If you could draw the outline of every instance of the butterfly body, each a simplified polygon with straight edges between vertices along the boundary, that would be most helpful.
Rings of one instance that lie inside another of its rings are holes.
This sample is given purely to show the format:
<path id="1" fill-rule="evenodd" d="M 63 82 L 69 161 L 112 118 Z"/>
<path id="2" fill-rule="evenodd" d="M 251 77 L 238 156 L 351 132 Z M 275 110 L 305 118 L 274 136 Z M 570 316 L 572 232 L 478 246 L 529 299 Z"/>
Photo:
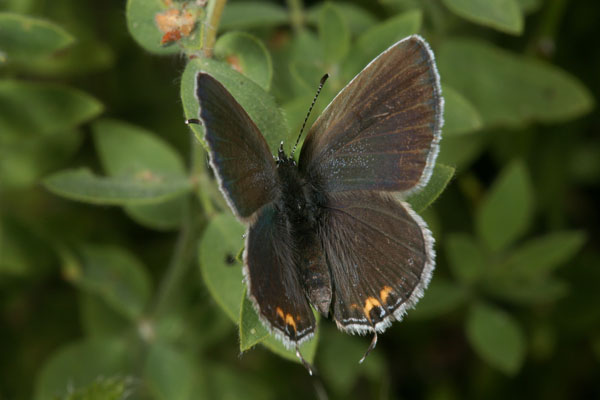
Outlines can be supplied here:
<path id="1" fill-rule="evenodd" d="M 281 188 L 281 195 L 275 202 L 275 208 L 285 221 L 288 232 L 293 241 L 292 253 L 294 258 L 290 264 L 296 268 L 304 291 L 312 306 L 324 316 L 328 316 L 332 297 L 331 278 L 318 235 L 326 202 L 326 198 L 318 180 L 309 180 L 304 177 L 294 158 L 286 155 L 281 148 L 277 161 L 277 170 Z"/>
<path id="2" fill-rule="evenodd" d="M 312 307 L 325 316 L 331 316 L 341 331 L 361 334 L 382 332 L 418 302 L 429 282 L 436 262 L 432 237 L 425 223 L 403 199 L 410 193 L 424 186 L 430 177 L 441 137 L 443 104 L 439 79 L 432 52 L 421 37 L 414 35 L 395 44 L 367 65 L 332 101 L 311 128 L 303 144 L 298 162 L 285 154 L 282 145 L 275 160 L 258 128 L 225 87 L 206 73 L 198 72 L 196 92 L 211 163 L 220 187 L 232 210 L 248 226 L 244 254 L 244 274 L 249 296 L 262 323 L 288 347 L 297 346 L 314 335 L 316 322 Z"/>

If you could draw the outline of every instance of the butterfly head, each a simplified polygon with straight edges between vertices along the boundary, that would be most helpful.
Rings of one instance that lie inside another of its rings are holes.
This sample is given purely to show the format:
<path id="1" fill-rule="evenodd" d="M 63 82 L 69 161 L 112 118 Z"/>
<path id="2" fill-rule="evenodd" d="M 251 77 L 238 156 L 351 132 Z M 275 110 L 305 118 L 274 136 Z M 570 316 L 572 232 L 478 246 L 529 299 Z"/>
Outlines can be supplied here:
<path id="1" fill-rule="evenodd" d="M 277 165 L 279 166 L 283 164 L 290 166 L 289 165 L 296 167 L 295 166 L 297 165 L 295 160 L 292 155 L 288 156 L 286 154 L 283 147 L 283 141 L 282 141 L 278 150 L 278 155 L 276 161 Z"/>

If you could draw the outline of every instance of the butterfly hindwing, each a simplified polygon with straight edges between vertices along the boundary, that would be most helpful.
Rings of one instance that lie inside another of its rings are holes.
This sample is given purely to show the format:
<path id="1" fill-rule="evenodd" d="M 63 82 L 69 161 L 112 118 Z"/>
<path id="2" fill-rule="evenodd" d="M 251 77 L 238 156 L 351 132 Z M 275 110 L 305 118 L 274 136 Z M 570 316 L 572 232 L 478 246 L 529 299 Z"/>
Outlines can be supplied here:
<path id="1" fill-rule="evenodd" d="M 296 255 L 293 246 L 293 240 L 288 229 L 283 215 L 272 205 L 268 205 L 259 211 L 256 221 L 250 225 L 247 236 L 244 258 L 244 273 L 250 298 L 253 302 L 261 320 L 288 348 L 311 338 L 315 330 L 315 318 L 303 291 L 295 264 Z"/>
<path id="2" fill-rule="evenodd" d="M 333 316 L 339 328 L 352 333 L 364 333 L 376 330 L 381 332 L 395 320 L 400 320 L 407 309 L 412 308 L 422 295 L 429 282 L 434 266 L 433 239 L 424 221 L 411 210 L 409 205 L 399 201 L 386 193 L 351 192 L 331 194 L 326 215 L 320 228 L 320 235 L 332 275 L 333 289 Z"/>
<path id="3" fill-rule="evenodd" d="M 304 143 L 300 157 L 300 168 L 308 179 L 322 179 L 328 192 L 337 192 L 357 190 L 402 191 L 413 190 L 426 184 L 437 155 L 441 129 L 443 103 L 438 75 L 432 53 L 424 40 L 416 35 L 398 42 L 380 55 L 367 66 L 335 97 L 312 127 Z"/>
<path id="4" fill-rule="evenodd" d="M 211 164 L 219 181 L 220 187 L 233 211 L 242 219 L 247 219 L 262 206 L 276 198 L 277 185 L 276 166 L 266 141 L 254 123 L 241 106 L 225 88 L 218 81 L 208 74 L 200 72 L 197 76 L 196 85 L 196 93 L 200 106 L 200 118 L 205 128 L 205 139 L 209 146 Z"/>

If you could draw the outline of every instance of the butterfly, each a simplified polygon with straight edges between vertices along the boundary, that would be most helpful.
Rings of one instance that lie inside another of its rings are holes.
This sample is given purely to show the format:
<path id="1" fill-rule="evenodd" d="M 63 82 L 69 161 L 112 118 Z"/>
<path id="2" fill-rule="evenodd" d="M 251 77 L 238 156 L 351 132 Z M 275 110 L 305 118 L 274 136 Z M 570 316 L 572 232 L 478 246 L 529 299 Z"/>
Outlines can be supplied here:
<path id="1" fill-rule="evenodd" d="M 199 72 L 196 77 L 196 95 L 200 106 L 198 122 L 204 126 L 210 161 L 222 192 L 234 214 L 248 226 L 245 242 L 243 273 L 248 293 L 262 324 L 289 348 L 293 348 L 305 364 L 298 350 L 298 345 L 314 336 L 316 324 L 313 308 L 325 317 L 331 316 L 341 331 L 354 334 L 373 333 L 373 339 L 365 355 L 376 346 L 377 336 L 415 306 L 429 283 L 435 264 L 434 240 L 426 224 L 403 199 L 428 184 L 437 155 L 443 122 L 443 102 L 439 78 L 432 51 L 423 38 L 413 35 L 394 44 L 369 63 L 331 102 L 309 130 L 298 159 L 285 154 L 282 145 L 274 158 L 260 130 L 226 88 L 208 73 Z"/>

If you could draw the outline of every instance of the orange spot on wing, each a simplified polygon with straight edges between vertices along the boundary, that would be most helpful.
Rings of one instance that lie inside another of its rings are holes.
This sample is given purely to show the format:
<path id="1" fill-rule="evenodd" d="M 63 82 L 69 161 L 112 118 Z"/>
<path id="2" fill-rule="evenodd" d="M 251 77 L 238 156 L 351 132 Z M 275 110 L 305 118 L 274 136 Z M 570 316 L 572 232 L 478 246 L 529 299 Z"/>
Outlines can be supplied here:
<path id="1" fill-rule="evenodd" d="M 368 297 L 365 302 L 365 305 L 363 309 L 365 316 L 370 320 L 371 320 L 370 315 L 370 311 L 375 307 L 381 307 L 381 303 L 374 297 Z"/>
<path id="2" fill-rule="evenodd" d="M 281 308 L 279 307 L 277 307 L 276 310 L 277 315 L 283 320 L 285 321 L 285 317 L 283 312 Z"/>
<path id="3" fill-rule="evenodd" d="M 388 286 L 384 286 L 384 287 L 380 292 L 380 297 L 383 303 L 386 303 L 390 293 L 393 291 L 392 287 Z"/>
<path id="4" fill-rule="evenodd" d="M 295 332 L 297 330 L 296 328 L 296 324 L 294 319 L 292 315 L 291 314 L 287 314 L 285 319 L 285 323 L 288 325 L 292 326 Z"/>

